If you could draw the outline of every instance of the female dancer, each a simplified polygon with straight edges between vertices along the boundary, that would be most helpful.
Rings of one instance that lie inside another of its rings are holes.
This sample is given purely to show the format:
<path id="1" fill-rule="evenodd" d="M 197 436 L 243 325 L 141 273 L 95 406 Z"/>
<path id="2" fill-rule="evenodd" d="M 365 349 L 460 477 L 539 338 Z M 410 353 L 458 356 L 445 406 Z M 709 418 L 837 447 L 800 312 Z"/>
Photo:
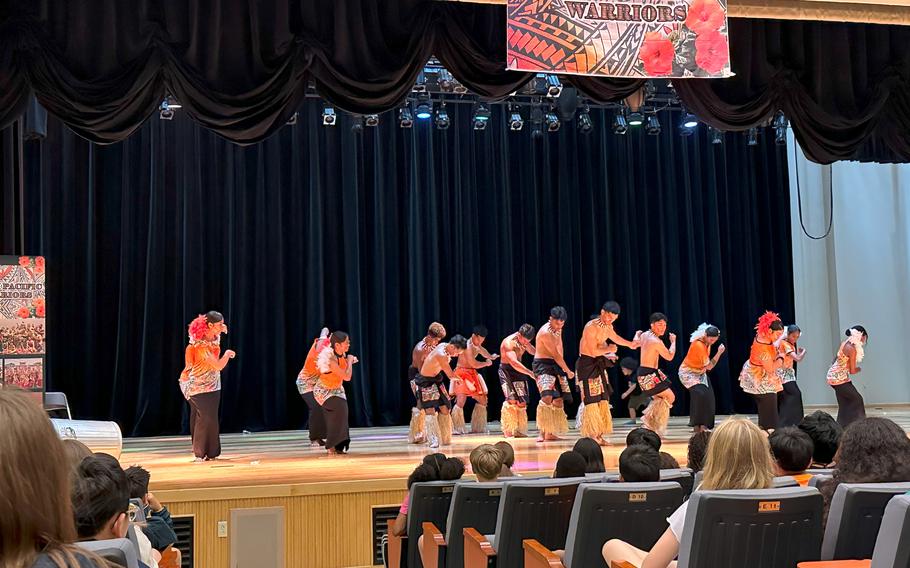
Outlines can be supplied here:
<path id="1" fill-rule="evenodd" d="M 319 353 L 330 344 L 328 328 L 323 328 L 319 337 L 315 339 L 307 355 L 304 365 L 297 378 L 296 383 L 299 392 L 307 405 L 309 411 L 308 424 L 308 430 L 311 446 L 325 446 L 326 427 L 323 409 L 316 400 L 312 392 L 320 374 L 316 364 Z"/>
<path id="2" fill-rule="evenodd" d="M 866 417 L 863 399 L 853 384 L 850 375 L 860 373 L 862 369 L 856 365 L 864 359 L 864 346 L 869 338 L 864 326 L 856 325 L 846 330 L 846 339 L 841 343 L 834 361 L 827 374 L 827 381 L 834 389 L 838 404 L 837 422 L 846 428 L 852 422 Z"/>
<path id="3" fill-rule="evenodd" d="M 786 335 L 778 340 L 777 347 L 779 354 L 783 357 L 782 366 L 778 368 L 777 373 L 781 380 L 783 389 L 778 395 L 779 427 L 795 426 L 801 422 L 804 416 L 804 412 L 801 391 L 797 384 L 794 363 L 802 361 L 807 350 L 797 347 L 797 342 L 801 334 L 800 328 L 794 324 L 786 327 Z"/>
<path id="4" fill-rule="evenodd" d="M 180 376 L 179 385 L 184 396 L 191 406 L 190 421 L 190 430 L 195 458 L 196 462 L 215 459 L 221 454 L 218 417 L 221 385 L 221 372 L 229 360 L 234 358 L 236 354 L 231 350 L 227 350 L 220 356 L 220 336 L 228 332 L 223 315 L 216 311 L 211 311 L 206 314 L 197 316 L 188 326 L 189 342 L 185 352 L 185 367 Z"/>
<path id="5" fill-rule="evenodd" d="M 325 446 L 330 455 L 345 454 L 350 443 L 348 424 L 348 408 L 343 383 L 352 379 L 352 366 L 358 362 L 357 357 L 348 354 L 350 343 L 349 335 L 342 331 L 336 331 L 330 335 L 330 347 L 321 351 L 317 358 L 317 367 L 320 373 L 312 391 L 315 399 L 322 408 L 325 416 L 326 430 Z"/>
<path id="6" fill-rule="evenodd" d="M 690 411 L 691 423 L 696 433 L 702 431 L 713 429 L 715 424 L 715 398 L 713 390 L 707 376 L 707 372 L 715 367 L 725 348 L 724 344 L 719 345 L 713 358 L 709 358 L 710 346 L 719 341 L 719 328 L 703 322 L 690 336 L 690 347 L 684 360 L 679 369 L 678 374 L 681 382 L 690 392 Z"/>
<path id="7" fill-rule="evenodd" d="M 745 363 L 739 377 L 742 390 L 753 396 L 758 407 L 759 426 L 765 430 L 772 430 L 778 427 L 777 393 L 782 390 L 781 380 L 776 371 L 782 364 L 782 358 L 774 344 L 783 332 L 783 325 L 776 313 L 766 311 L 759 319 L 755 328 L 757 332 L 750 351 L 750 357 Z"/>

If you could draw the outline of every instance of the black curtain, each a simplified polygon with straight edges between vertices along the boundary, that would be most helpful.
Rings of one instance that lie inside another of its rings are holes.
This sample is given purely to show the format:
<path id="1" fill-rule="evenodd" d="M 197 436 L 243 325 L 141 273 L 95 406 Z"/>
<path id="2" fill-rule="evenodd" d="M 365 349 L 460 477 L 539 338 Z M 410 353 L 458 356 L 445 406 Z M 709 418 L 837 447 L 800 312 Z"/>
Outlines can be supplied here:
<path id="1" fill-rule="evenodd" d="M 118 420 L 128 435 L 180 432 L 186 406 L 177 387 L 189 320 L 208 308 L 224 311 L 230 331 L 223 344 L 239 353 L 224 372 L 223 425 L 227 431 L 293 428 L 303 425 L 306 411 L 293 383 L 310 342 L 322 326 L 349 331 L 361 362 L 348 389 L 354 425 L 404 424 L 413 401 L 404 376 L 410 350 L 432 320 L 442 321 L 451 333 L 467 334 L 476 322 L 488 325 L 490 350 L 521 323 L 543 324 L 550 306 L 564 304 L 570 315 L 564 338 L 569 360 L 575 360 L 581 327 L 605 300 L 616 299 L 624 306 L 617 328 L 627 337 L 646 326 L 649 313 L 663 310 L 680 339 L 681 360 L 691 331 L 704 320 L 720 325 L 730 350 L 714 374 L 721 412 L 754 410 L 734 381 L 746 356 L 756 316 L 765 308 L 778 309 L 789 322 L 793 313 L 786 150 L 765 139 L 750 148 L 740 135 L 728 134 L 724 145 L 710 145 L 703 128 L 692 137 L 681 137 L 667 116 L 660 136 L 612 134 L 608 114 L 594 109 L 595 132 L 584 136 L 571 124 L 535 140 L 528 131 L 510 132 L 503 110 L 496 106 L 487 131 L 473 131 L 470 105 L 448 105 L 453 125 L 443 132 L 420 120 L 413 129 L 401 129 L 392 115 L 382 115 L 380 126 L 355 135 L 346 114 L 332 129 L 321 126 L 319 102 L 310 98 L 301 108 L 299 120 L 261 143 L 239 148 L 179 114 L 174 121 L 151 120 L 124 142 L 101 147 L 85 141 L 51 117 L 45 140 L 26 142 L 26 252 L 48 257 L 49 387 L 67 392 L 78 417 Z M 502 400 L 495 373 L 487 372 L 494 417 Z M 687 398 L 680 388 L 677 412 L 687 412 Z"/>

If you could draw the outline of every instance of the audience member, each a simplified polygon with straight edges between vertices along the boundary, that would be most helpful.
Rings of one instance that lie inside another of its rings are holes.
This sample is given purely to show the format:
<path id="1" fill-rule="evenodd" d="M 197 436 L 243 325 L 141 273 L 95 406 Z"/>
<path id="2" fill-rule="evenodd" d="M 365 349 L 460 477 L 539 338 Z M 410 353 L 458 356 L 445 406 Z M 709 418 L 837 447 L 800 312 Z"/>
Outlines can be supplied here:
<path id="1" fill-rule="evenodd" d="M 774 468 L 767 436 L 750 420 L 739 418 L 731 418 L 722 423 L 714 432 L 710 440 L 703 481 L 700 488 L 706 490 L 749 489 L 763 489 L 771 487 L 774 475 Z M 608 566 L 614 561 L 626 561 L 639 568 L 646 562 L 648 567 L 663 568 L 670 566 L 679 551 L 679 545 L 683 532 L 688 502 L 686 500 L 668 519 L 669 527 L 649 552 L 642 551 L 621 540 L 611 540 L 604 544 L 602 553 Z"/>
<path id="2" fill-rule="evenodd" d="M 77 470 L 79 465 L 84 458 L 93 455 L 92 451 L 83 443 L 75 439 L 70 438 L 62 439 L 66 458 L 73 472 Z"/>
<path id="3" fill-rule="evenodd" d="M 465 469 L 464 462 L 457 458 L 447 458 L 443 453 L 434 453 L 425 456 L 421 464 L 417 466 L 407 479 L 407 486 L 409 490 L 414 483 L 435 481 L 460 479 L 464 473 Z M 391 533 L 396 536 L 405 536 L 407 532 L 407 517 L 409 509 L 409 493 L 404 499 L 394 523 Z"/>
<path id="4" fill-rule="evenodd" d="M 661 439 L 659 435 L 653 431 L 645 428 L 634 428 L 627 435 L 626 442 L 626 446 L 631 446 L 637 444 L 645 444 L 649 445 L 659 452 L 661 448 Z"/>
<path id="5" fill-rule="evenodd" d="M 591 438 L 585 437 L 581 437 L 575 444 L 573 450 L 583 456 L 587 464 L 586 473 L 600 473 L 605 472 L 605 467 L 603 453 L 601 446 Z"/>
<path id="6" fill-rule="evenodd" d="M 494 445 L 503 455 L 503 466 L 499 477 L 511 477 L 520 475 L 512 471 L 515 460 L 514 448 L 506 441 L 498 441 Z"/>
<path id="7" fill-rule="evenodd" d="M 813 452 L 814 447 L 811 438 L 803 431 L 796 427 L 787 427 L 777 429 L 769 435 L 769 442 L 776 465 L 778 476 L 793 476 L 801 486 L 807 486 L 813 474 L 805 472 L 812 462 Z"/>
<path id="8" fill-rule="evenodd" d="M 146 525 L 142 527 L 142 531 L 148 538 L 153 548 L 161 552 L 177 542 L 177 538 L 173 528 L 173 524 L 169 510 L 159 502 L 155 496 L 148 490 L 150 478 L 149 472 L 140 466 L 131 466 L 125 470 L 129 485 L 130 499 L 141 499 L 145 509 Z"/>
<path id="9" fill-rule="evenodd" d="M 635 444 L 626 448 L 620 455 L 619 462 L 620 479 L 624 482 L 655 482 L 660 480 L 660 458 L 658 452 L 648 444 Z"/>
<path id="10" fill-rule="evenodd" d="M 711 431 L 700 431 L 691 436 L 688 444 L 687 457 L 687 467 L 693 471 L 693 474 L 703 470 L 706 453 L 711 434 Z"/>
<path id="11" fill-rule="evenodd" d="M 813 462 L 810 467 L 817 468 L 826 468 L 831 467 L 834 461 L 843 432 L 843 427 L 828 413 L 821 411 L 816 411 L 804 417 L 797 427 L 809 435 L 813 442 Z"/>
<path id="12" fill-rule="evenodd" d="M 489 444 L 481 444 L 471 451 L 469 458 L 472 470 L 479 482 L 486 482 L 495 481 L 500 475 L 503 465 L 503 455 L 501 451 L 494 446 Z"/>
<path id="13" fill-rule="evenodd" d="M 587 467 L 587 463 L 584 457 L 579 453 L 573 450 L 569 450 L 561 454 L 558 459 L 553 475 L 553 479 L 561 478 L 584 477 Z"/>
<path id="14" fill-rule="evenodd" d="M 670 454 L 667 452 L 659 451 L 660 465 L 660 469 L 679 469 L 679 464 L 677 460 Z"/>

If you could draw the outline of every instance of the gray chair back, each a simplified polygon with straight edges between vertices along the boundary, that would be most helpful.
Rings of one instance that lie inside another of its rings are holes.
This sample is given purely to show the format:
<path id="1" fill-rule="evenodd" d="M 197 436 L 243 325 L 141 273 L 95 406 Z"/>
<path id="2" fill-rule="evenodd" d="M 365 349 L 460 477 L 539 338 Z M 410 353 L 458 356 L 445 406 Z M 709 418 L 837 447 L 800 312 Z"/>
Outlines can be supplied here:
<path id="1" fill-rule="evenodd" d="M 675 468 L 673 469 L 664 469 L 660 470 L 660 481 L 673 481 L 679 483 L 683 491 L 685 500 L 689 498 L 693 490 L 694 484 L 694 479 L 692 475 L 692 470 L 687 468 Z"/>
<path id="2" fill-rule="evenodd" d="M 409 505 L 407 520 L 407 568 L 423 568 L 418 547 L 418 540 L 422 532 L 423 522 L 433 522 L 444 534 L 450 505 L 455 485 L 454 481 L 415 482 L 410 489 Z"/>
<path id="3" fill-rule="evenodd" d="M 126 568 L 139 568 L 138 551 L 134 544 L 126 538 L 121 539 L 100 540 L 77 542 L 78 546 L 84 549 L 89 550 L 100 556 L 114 565 Z"/>
<path id="4" fill-rule="evenodd" d="M 905 568 L 910 567 L 910 495 L 900 495 L 892 498 L 886 507 L 872 557 L 872 568 Z"/>
<path id="5" fill-rule="evenodd" d="M 44 408 L 46 411 L 65 410 L 68 419 L 72 419 L 71 413 L 65 393 L 61 392 L 44 392 Z"/>
<path id="6" fill-rule="evenodd" d="M 505 482 L 501 497 L 495 533 L 492 544 L 497 553 L 497 565 L 504 568 L 523 565 L 524 554 L 522 540 L 527 539 L 535 539 L 551 550 L 564 549 L 575 496 L 580 483 L 584 482 L 584 478 L 569 478 L 565 479 L 547 479 Z"/>
<path id="7" fill-rule="evenodd" d="M 794 487 L 757 490 L 695 491 L 688 501 L 679 554 L 678 568 L 757 568 L 795 566 L 798 562 L 818 560 L 821 543 L 823 498 L 815 488 Z"/>
<path id="8" fill-rule="evenodd" d="M 798 481 L 794 477 L 790 476 L 776 476 L 772 481 L 772 486 L 775 488 L 794 487 L 798 487 L 799 485 Z"/>
<path id="9" fill-rule="evenodd" d="M 907 493 L 910 489 L 910 482 L 902 483 L 876 483 L 854 484 L 842 483 L 838 485 L 831 500 L 822 549 L 821 560 L 867 559 L 871 558 L 886 506 L 893 496 Z"/>
<path id="10" fill-rule="evenodd" d="M 500 500 L 503 488 L 503 482 L 468 483 L 457 483 L 453 493 L 445 530 L 446 544 L 446 567 L 451 568 L 462 568 L 464 564 L 464 541 L 463 532 L 464 528 L 474 528 L 481 534 L 492 534 L 496 528 Z"/>
<path id="11" fill-rule="evenodd" d="M 571 514 L 565 550 L 564 565 L 568 568 L 608 568 L 603 558 L 601 549 L 604 542 L 611 539 L 620 539 L 640 549 L 649 550 L 667 528 L 666 520 L 683 502 L 684 492 L 681 486 L 674 482 L 654 482 L 650 483 L 615 483 L 583 484 L 579 486 Z"/>

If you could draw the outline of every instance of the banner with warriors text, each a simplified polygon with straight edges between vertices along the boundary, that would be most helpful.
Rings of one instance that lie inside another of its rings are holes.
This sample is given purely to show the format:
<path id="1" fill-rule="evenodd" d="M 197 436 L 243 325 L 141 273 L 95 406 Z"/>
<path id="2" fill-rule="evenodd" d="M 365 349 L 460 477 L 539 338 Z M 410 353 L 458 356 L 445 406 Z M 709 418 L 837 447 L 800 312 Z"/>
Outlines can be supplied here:
<path id="1" fill-rule="evenodd" d="M 43 257 L 17 256 L 0 256 L 0 387 L 15 386 L 42 396 L 45 389 L 45 371 L 46 337 L 45 318 L 46 312 L 45 261 Z"/>

